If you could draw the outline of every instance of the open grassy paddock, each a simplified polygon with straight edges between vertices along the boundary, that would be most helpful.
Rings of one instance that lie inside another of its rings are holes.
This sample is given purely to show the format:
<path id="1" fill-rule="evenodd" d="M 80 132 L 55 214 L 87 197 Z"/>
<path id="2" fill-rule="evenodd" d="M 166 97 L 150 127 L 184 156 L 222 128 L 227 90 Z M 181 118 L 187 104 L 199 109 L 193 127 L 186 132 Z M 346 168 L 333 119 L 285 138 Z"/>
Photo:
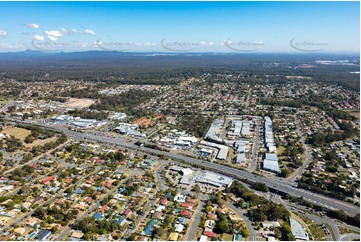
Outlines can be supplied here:
<path id="1" fill-rule="evenodd" d="M 31 131 L 21 128 L 13 127 L 9 127 L 11 128 L 7 128 L 1 131 L 1 133 L 10 135 L 21 140 L 23 142 L 26 136 L 28 136 L 31 132 Z"/>

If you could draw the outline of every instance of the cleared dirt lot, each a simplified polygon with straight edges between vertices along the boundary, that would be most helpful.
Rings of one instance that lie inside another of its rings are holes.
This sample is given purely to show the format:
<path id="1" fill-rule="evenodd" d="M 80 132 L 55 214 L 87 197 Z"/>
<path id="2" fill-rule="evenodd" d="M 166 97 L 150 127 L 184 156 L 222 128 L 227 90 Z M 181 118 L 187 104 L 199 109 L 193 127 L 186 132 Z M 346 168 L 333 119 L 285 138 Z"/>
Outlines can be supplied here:
<path id="1" fill-rule="evenodd" d="M 94 103 L 95 103 L 95 100 L 91 99 L 85 99 L 69 98 L 67 102 L 64 103 L 64 106 L 71 108 L 83 108 L 88 107 Z"/>

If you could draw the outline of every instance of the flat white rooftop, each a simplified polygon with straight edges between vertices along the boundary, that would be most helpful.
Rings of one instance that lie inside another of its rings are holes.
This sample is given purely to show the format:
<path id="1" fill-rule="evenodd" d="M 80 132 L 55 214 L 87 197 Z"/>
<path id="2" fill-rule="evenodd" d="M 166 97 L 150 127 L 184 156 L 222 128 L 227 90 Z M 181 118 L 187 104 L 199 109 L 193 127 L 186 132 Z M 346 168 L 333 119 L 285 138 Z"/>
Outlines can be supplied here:
<path id="1" fill-rule="evenodd" d="M 297 239 L 305 240 L 309 240 L 309 236 L 308 235 L 305 231 L 301 224 L 292 218 L 290 216 L 290 223 L 291 229 L 293 236 Z"/>

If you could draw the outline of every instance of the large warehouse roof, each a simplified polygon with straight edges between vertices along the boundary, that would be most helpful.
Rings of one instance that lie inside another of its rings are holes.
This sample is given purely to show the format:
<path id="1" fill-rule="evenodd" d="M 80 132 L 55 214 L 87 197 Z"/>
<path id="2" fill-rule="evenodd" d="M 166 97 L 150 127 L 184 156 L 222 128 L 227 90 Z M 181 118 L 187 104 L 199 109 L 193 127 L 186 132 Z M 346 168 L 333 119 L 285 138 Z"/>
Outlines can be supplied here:
<path id="1" fill-rule="evenodd" d="M 265 159 L 263 163 L 263 169 L 275 172 L 280 172 L 280 170 L 279 165 L 277 160 L 271 160 Z"/>

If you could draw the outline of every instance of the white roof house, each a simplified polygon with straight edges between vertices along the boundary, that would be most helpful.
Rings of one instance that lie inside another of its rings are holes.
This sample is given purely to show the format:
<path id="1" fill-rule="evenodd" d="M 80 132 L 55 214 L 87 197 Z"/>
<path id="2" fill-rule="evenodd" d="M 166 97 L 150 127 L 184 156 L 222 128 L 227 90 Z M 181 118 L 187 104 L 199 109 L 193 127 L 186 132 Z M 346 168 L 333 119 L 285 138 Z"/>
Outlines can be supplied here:
<path id="1" fill-rule="evenodd" d="M 207 241 L 208 239 L 208 237 L 204 235 L 201 235 L 199 242 L 200 241 Z"/>
<path id="2" fill-rule="evenodd" d="M 180 232 L 181 233 L 184 229 L 184 225 L 182 224 L 176 224 L 175 227 L 175 232 Z"/>
<path id="3" fill-rule="evenodd" d="M 174 197 L 174 201 L 181 203 L 184 203 L 186 200 L 186 196 L 184 195 L 178 194 Z"/>

